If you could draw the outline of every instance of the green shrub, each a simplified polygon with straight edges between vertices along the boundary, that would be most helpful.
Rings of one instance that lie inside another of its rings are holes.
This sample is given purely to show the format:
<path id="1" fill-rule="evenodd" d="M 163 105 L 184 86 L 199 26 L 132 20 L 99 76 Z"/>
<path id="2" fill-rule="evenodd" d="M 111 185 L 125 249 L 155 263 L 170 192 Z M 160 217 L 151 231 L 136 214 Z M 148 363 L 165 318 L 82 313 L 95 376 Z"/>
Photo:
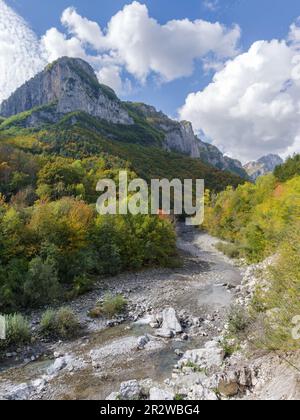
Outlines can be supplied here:
<path id="1" fill-rule="evenodd" d="M 183 401 L 185 399 L 185 395 L 178 393 L 176 395 L 175 393 L 174 400 L 175 401 Z"/>
<path id="2" fill-rule="evenodd" d="M 31 261 L 29 265 L 29 269 L 27 279 L 24 285 L 24 292 L 27 305 L 28 304 L 31 306 L 41 306 L 53 301 L 57 299 L 59 295 L 60 289 L 56 267 L 55 262 L 49 259 L 44 262 L 40 257 L 36 257 Z"/>
<path id="3" fill-rule="evenodd" d="M 227 321 L 228 325 L 228 332 L 234 335 L 237 335 L 242 332 L 244 332 L 250 323 L 250 319 L 249 315 L 247 311 L 244 307 L 237 305 L 233 305 L 230 309 L 228 315 Z"/>
<path id="4" fill-rule="evenodd" d="M 79 321 L 73 311 L 68 307 L 62 307 L 57 311 L 51 310 L 47 310 L 43 315 L 41 319 L 40 326 L 40 331 L 42 335 L 47 338 L 56 338 L 69 339 L 76 336 L 78 334 L 80 327 Z"/>
<path id="5" fill-rule="evenodd" d="M 92 278 L 85 274 L 77 276 L 74 279 L 72 290 L 69 297 L 72 299 L 77 297 L 88 292 L 92 290 L 94 284 L 94 280 Z"/>
<path id="6" fill-rule="evenodd" d="M 100 304 L 98 305 L 97 305 L 91 309 L 88 313 L 88 315 L 89 317 L 94 319 L 99 318 L 103 315 L 103 312 Z"/>
<path id="7" fill-rule="evenodd" d="M 288 230 L 288 237 L 281 245 L 278 258 L 274 265 L 269 268 L 265 276 L 269 278 L 269 282 L 268 287 L 264 290 L 258 290 L 252 303 L 252 309 L 256 314 L 257 324 L 260 324 L 260 335 L 256 334 L 257 341 L 257 345 L 265 349 L 289 351 L 299 349 L 300 340 L 293 337 L 292 332 L 295 327 L 293 320 L 300 315 L 300 301 L 299 297 L 300 289 L 300 225 L 299 223 Z"/>
<path id="8" fill-rule="evenodd" d="M 232 243 L 228 243 L 220 242 L 215 245 L 216 249 L 223 253 L 230 258 L 239 258 L 240 256 L 240 249 L 238 245 Z"/>
<path id="9" fill-rule="evenodd" d="M 55 337 L 56 333 L 56 313 L 54 310 L 48 309 L 43 314 L 40 323 L 40 331 L 42 335 L 43 336 L 47 338 Z"/>
<path id="10" fill-rule="evenodd" d="M 107 294 L 104 298 L 103 303 L 98 303 L 88 312 L 88 316 L 92 318 L 108 317 L 112 317 L 121 313 L 125 311 L 127 305 L 127 301 L 126 300 L 122 295 L 118 295 L 114 296 Z"/>
<path id="11" fill-rule="evenodd" d="M 28 322 L 24 316 L 20 314 L 12 314 L 10 315 L 5 315 L 6 336 L 6 340 L 0 340 L 0 350 L 10 347 L 14 347 L 30 343 L 31 339 L 31 333 L 30 326 Z"/>
<path id="12" fill-rule="evenodd" d="M 74 313 L 71 309 L 67 307 L 62 307 L 57 313 L 56 320 L 57 326 L 57 330 L 60 337 L 65 338 L 72 338 L 72 337 L 77 335 L 79 331 L 80 325 L 79 321 Z"/>
<path id="13" fill-rule="evenodd" d="M 240 349 L 239 343 L 234 338 L 230 338 L 230 336 L 225 336 L 221 342 L 220 344 L 225 354 L 225 358 L 227 358 L 231 356 Z"/>

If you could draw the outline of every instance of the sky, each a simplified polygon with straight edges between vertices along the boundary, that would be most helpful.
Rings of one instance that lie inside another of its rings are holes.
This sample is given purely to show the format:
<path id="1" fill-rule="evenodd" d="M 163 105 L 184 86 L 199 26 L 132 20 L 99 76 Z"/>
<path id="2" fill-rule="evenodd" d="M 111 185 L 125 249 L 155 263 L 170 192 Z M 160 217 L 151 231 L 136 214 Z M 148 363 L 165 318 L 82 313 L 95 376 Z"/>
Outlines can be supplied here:
<path id="1" fill-rule="evenodd" d="M 44 0 L 0 0 L 0 102 L 6 98 L 19 86 L 39 71 L 48 63 L 63 55 L 82 57 L 94 67 L 100 82 L 110 85 L 123 100 L 148 102 L 171 117 L 191 121 L 195 131 L 201 138 L 214 144 L 226 154 L 246 162 L 269 153 L 277 153 L 284 157 L 300 151 L 300 0 L 149 0 L 132 1 L 116 0 Z"/>

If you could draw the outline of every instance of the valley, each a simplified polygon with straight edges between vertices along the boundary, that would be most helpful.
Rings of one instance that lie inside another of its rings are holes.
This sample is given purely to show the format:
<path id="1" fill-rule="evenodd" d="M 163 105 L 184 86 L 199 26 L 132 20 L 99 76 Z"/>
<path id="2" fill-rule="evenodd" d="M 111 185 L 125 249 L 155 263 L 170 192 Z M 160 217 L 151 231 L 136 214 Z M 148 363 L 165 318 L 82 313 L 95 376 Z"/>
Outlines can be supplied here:
<path id="1" fill-rule="evenodd" d="M 21 384 L 27 384 L 27 388 L 23 385 L 24 391 L 28 398 L 59 399 L 105 399 L 125 381 L 151 379 L 154 383 L 163 384 L 165 380 L 171 376 L 173 367 L 180 358 L 177 354 L 182 354 L 187 350 L 200 347 L 218 335 L 223 328 L 229 306 L 233 299 L 234 290 L 241 282 L 241 271 L 213 247 L 216 239 L 180 224 L 178 230 L 178 247 L 183 260 L 182 268 L 174 270 L 154 270 L 122 275 L 113 279 L 113 292 L 122 293 L 128 298 L 129 313 L 119 325 L 107 328 L 106 321 L 88 319 L 87 314 L 96 300 L 105 294 L 106 289 L 111 291 L 111 279 L 103 280 L 100 290 L 96 289 L 93 293 L 73 302 L 72 306 L 84 326 L 84 337 L 65 343 L 61 342 L 50 344 L 46 354 L 56 355 L 56 359 L 64 357 L 66 362 L 61 369 L 49 375 L 47 371 L 56 360 L 52 357 L 10 368 L 1 372 L 0 379 L 0 397 L 14 398 L 17 394 Z M 181 334 L 172 339 L 156 337 L 156 330 L 149 326 L 151 317 L 168 307 L 173 307 L 183 323 L 185 338 Z M 138 350 L 138 338 L 149 334 L 150 340 L 143 350 Z"/>
<path id="2" fill-rule="evenodd" d="M 0 343 L 0 399 L 170 400 L 299 399 L 299 340 L 292 337 L 293 319 L 299 315 L 300 249 L 300 155 L 291 156 L 284 163 L 277 155 L 269 155 L 247 165 L 222 154 L 220 150 L 196 136 L 189 121 L 175 121 L 147 104 L 121 101 L 110 87 L 99 83 L 93 68 L 81 59 L 61 57 L 20 87 L 0 105 L 0 310 L 8 333 Z M 118 184 L 120 171 L 127 171 L 129 181 L 140 176 L 148 182 L 153 178 L 205 180 L 205 219 L 202 228 L 191 228 L 184 225 L 184 215 L 175 221 L 159 210 L 155 215 L 98 215 L 95 206 L 98 196 L 96 186 L 99 180 L 107 179 Z"/>

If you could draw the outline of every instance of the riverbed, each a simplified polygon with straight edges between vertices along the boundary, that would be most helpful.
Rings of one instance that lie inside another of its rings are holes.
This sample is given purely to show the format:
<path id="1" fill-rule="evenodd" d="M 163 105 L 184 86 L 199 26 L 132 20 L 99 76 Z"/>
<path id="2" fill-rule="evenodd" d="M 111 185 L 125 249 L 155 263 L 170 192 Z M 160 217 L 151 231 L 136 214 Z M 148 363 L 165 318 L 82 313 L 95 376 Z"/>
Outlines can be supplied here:
<path id="1" fill-rule="evenodd" d="M 178 358 L 178 352 L 199 347 L 222 330 L 228 309 L 234 296 L 234 288 L 241 283 L 241 274 L 239 268 L 213 247 L 218 240 L 194 228 L 179 224 L 178 229 L 178 247 L 182 260 L 181 268 L 147 270 L 137 273 L 128 273 L 102 281 L 100 290 L 73 303 L 79 316 L 87 323 L 87 335 L 78 339 L 67 343 L 59 343 L 54 347 L 58 355 L 68 355 L 69 361 L 66 367 L 53 376 L 49 376 L 47 371 L 55 359 L 49 358 L 5 369 L 0 374 L 0 399 L 13 394 L 13 390 L 21 384 L 34 384 L 23 397 L 33 399 L 104 399 L 124 381 L 150 378 L 157 382 L 162 382 L 172 374 L 172 369 Z M 91 308 L 98 293 L 102 295 L 106 289 L 126 293 L 129 301 L 139 314 L 138 320 L 128 321 L 112 328 L 104 328 L 104 322 L 87 320 L 87 311 Z M 156 336 L 148 321 L 150 315 L 167 307 L 175 308 L 177 314 L 191 320 L 191 326 L 186 330 L 187 335 L 184 340 L 180 335 L 172 339 L 163 339 Z M 150 343 L 142 350 L 137 350 L 137 338 L 146 334 L 151 337 Z M 193 325 L 194 319 L 199 320 Z"/>

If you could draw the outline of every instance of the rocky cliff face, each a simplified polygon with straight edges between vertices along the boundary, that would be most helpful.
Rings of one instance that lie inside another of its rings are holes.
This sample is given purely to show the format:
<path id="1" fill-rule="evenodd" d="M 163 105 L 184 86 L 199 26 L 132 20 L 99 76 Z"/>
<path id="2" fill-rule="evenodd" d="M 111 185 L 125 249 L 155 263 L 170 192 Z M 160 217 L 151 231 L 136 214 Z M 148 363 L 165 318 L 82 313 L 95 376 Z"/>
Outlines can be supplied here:
<path id="1" fill-rule="evenodd" d="M 274 171 L 275 167 L 283 163 L 283 161 L 278 155 L 270 154 L 261 158 L 257 161 L 253 161 L 248 163 L 244 166 L 244 168 L 247 173 L 252 180 L 256 180 L 258 177 Z"/>
<path id="2" fill-rule="evenodd" d="M 234 173 L 246 178 L 247 175 L 242 166 L 241 162 L 230 158 L 223 155 L 218 148 L 208 143 L 201 141 L 194 133 L 191 122 L 183 121 L 180 122 L 172 120 L 162 113 L 157 111 L 154 107 L 143 104 L 131 104 L 152 125 L 156 128 L 164 132 L 165 136 L 163 147 L 167 150 L 182 153 L 194 158 L 198 158 L 222 170 L 226 170 Z"/>
<path id="3" fill-rule="evenodd" d="M 240 162 L 226 157 L 215 147 L 200 140 L 194 133 L 191 123 L 186 121 L 180 122 L 172 120 L 162 113 L 157 111 L 154 107 L 138 103 L 122 103 L 117 97 L 113 90 L 106 86 L 99 84 L 96 74 L 90 65 L 81 59 L 63 57 L 48 66 L 41 72 L 18 89 L 5 101 L 0 106 L 0 116 L 7 118 L 22 113 L 22 127 L 40 127 L 57 123 L 66 115 L 75 112 L 82 111 L 92 116 L 114 124 L 132 125 L 132 130 L 138 130 L 136 126 L 137 114 L 140 124 L 154 127 L 164 139 L 161 146 L 166 150 L 182 153 L 210 164 L 219 169 L 229 171 L 243 177 L 248 177 Z"/>
<path id="4" fill-rule="evenodd" d="M 53 105 L 49 108 L 43 109 L 43 114 L 40 119 L 36 116 L 30 121 L 29 125 L 34 125 L 44 118 L 53 122 L 59 119 L 62 115 L 77 111 L 83 111 L 93 116 L 101 118 L 113 123 L 128 124 L 134 123 L 113 91 L 108 86 L 100 85 L 92 68 L 89 64 L 80 59 L 73 59 L 64 57 L 47 66 L 44 71 L 37 75 L 22 86 L 8 99 L 0 105 L 0 116 L 7 117 L 37 108 Z"/>

